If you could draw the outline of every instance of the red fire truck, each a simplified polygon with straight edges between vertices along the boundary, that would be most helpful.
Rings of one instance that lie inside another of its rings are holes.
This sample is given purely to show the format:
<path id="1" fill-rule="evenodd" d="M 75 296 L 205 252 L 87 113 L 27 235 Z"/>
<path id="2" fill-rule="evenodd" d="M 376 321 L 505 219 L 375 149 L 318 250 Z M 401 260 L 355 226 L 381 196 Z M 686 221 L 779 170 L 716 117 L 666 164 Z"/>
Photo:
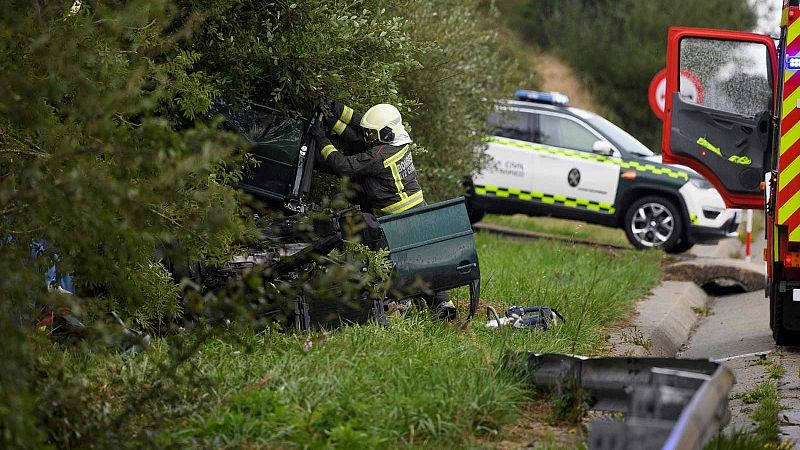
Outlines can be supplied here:
<path id="1" fill-rule="evenodd" d="M 776 41 L 771 37 L 759 34 L 695 28 L 673 28 L 669 30 L 667 61 L 667 94 L 662 146 L 664 162 L 685 165 L 695 169 L 715 185 L 729 207 L 749 209 L 765 209 L 767 246 L 763 256 L 767 266 L 766 293 L 770 302 L 770 324 L 775 342 L 780 345 L 800 345 L 800 0 L 784 0 L 780 38 Z M 681 74 L 693 83 L 681 82 Z M 699 88 L 703 96 L 695 95 Z"/>

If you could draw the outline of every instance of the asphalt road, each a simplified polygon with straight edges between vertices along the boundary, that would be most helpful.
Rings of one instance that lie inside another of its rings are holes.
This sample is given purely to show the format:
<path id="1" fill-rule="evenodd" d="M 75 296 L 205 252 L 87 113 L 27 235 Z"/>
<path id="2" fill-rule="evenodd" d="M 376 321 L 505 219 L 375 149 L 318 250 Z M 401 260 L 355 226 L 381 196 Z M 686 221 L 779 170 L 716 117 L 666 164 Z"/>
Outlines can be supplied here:
<path id="1" fill-rule="evenodd" d="M 780 416 L 785 416 L 782 431 L 785 438 L 794 441 L 796 448 L 800 439 L 800 349 L 778 347 L 774 344 L 769 327 L 769 303 L 760 290 L 750 293 L 716 298 L 711 302 L 709 315 L 702 320 L 679 356 L 683 358 L 696 358 L 721 360 L 735 372 L 737 382 L 732 392 L 734 398 L 730 404 L 733 419 L 726 430 L 740 429 L 749 431 L 754 425 L 750 416 L 754 405 L 746 405 L 740 400 L 735 398 L 736 394 L 750 392 L 759 384 L 769 380 L 767 361 L 775 361 L 786 367 L 786 374 L 778 383 L 784 409 Z"/>
<path id="2" fill-rule="evenodd" d="M 776 350 L 769 326 L 769 302 L 764 296 L 762 290 L 744 294 L 722 297 L 714 299 L 710 307 L 710 314 L 702 321 L 694 332 L 686 349 L 682 351 L 681 356 L 685 358 L 703 358 L 724 359 L 757 352 L 768 352 Z"/>

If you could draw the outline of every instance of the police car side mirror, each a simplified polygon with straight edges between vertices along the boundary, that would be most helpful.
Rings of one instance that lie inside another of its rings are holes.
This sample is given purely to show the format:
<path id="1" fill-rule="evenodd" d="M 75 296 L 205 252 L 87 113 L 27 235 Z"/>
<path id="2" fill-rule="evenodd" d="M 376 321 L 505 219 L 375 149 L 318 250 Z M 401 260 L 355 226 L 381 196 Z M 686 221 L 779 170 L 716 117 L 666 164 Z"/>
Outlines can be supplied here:
<path id="1" fill-rule="evenodd" d="M 599 140 L 593 143 L 592 152 L 598 154 L 605 156 L 613 156 L 613 150 L 610 143 L 604 140 Z"/>

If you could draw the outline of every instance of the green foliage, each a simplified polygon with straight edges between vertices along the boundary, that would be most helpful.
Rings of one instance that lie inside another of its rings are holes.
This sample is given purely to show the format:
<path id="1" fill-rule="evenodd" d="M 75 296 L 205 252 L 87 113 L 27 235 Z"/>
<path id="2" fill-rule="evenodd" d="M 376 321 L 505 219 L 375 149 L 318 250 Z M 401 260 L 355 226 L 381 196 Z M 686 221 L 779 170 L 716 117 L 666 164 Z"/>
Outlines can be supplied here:
<path id="1" fill-rule="evenodd" d="M 334 96 L 355 105 L 363 105 L 371 99 L 380 97 L 392 102 L 399 102 L 397 79 L 402 70 L 419 66 L 413 57 L 420 49 L 420 43 L 412 41 L 403 31 L 404 19 L 385 12 L 379 0 L 356 2 L 314 0 L 294 3 L 280 2 L 265 5 L 251 0 L 223 1 L 200 1 L 186 0 L 181 2 L 186 15 L 200 14 L 206 17 L 202 27 L 192 35 L 186 46 L 203 54 L 202 69 L 213 77 L 226 98 L 255 101 L 286 113 L 305 116 L 323 98 Z"/>
<path id="2" fill-rule="evenodd" d="M 208 356 L 206 368 L 212 372 L 216 382 L 224 387 L 223 394 L 212 410 L 172 426 L 170 433 L 163 436 L 167 446 L 194 447 L 213 446 L 215 442 L 229 446 L 289 446 L 302 445 L 314 448 L 337 446 L 343 447 L 392 448 L 402 444 L 444 446 L 467 442 L 472 436 L 497 430 L 513 418 L 516 405 L 525 397 L 520 383 L 486 363 L 495 355 L 494 349 L 484 341 L 486 337 L 460 333 L 457 329 L 432 323 L 425 313 L 396 320 L 389 329 L 371 326 L 352 326 L 334 334 L 313 336 L 313 348 L 304 351 L 304 339 L 288 336 L 261 336 L 253 338 L 255 353 L 239 357 L 231 356 L 231 347 L 211 346 L 203 350 Z"/>
<path id="3" fill-rule="evenodd" d="M 483 99 L 493 97 L 508 78 L 499 40 L 489 31 L 491 20 L 471 8 L 486 6 L 474 0 L 441 2 L 370 0 L 357 1 L 137 0 L 126 2 L 82 1 L 70 12 L 70 2 L 7 2 L 0 6 L 0 244 L 0 307 L 6 357 L 0 364 L 0 447 L 138 447 L 164 426 L 164 419 L 181 417 L 191 410 L 173 395 L 208 395 L 205 372 L 194 370 L 202 355 L 196 352 L 210 339 L 223 336 L 242 346 L 220 323 L 266 330 L 291 313 L 289 300 L 301 294 L 333 300 L 383 286 L 370 277 L 386 280 L 385 255 L 351 248 L 339 264 L 281 279 L 255 269 L 209 293 L 188 281 L 183 301 L 164 267 L 168 262 L 204 260 L 210 268 L 228 261 L 239 250 L 236 243 L 250 235 L 240 196 L 229 186 L 241 178 L 243 140 L 219 130 L 219 122 L 207 113 L 218 95 L 240 105 L 245 101 L 258 102 L 281 116 L 303 117 L 323 98 L 338 98 L 360 109 L 378 102 L 396 103 L 408 116 L 421 143 L 432 151 L 424 156 L 426 192 L 431 200 L 460 192 L 459 179 L 476 168 L 481 159 L 475 150 L 489 106 Z M 65 350 L 34 335 L 32 326 L 43 304 L 63 305 L 80 315 L 90 328 L 90 340 Z M 190 318 L 185 333 L 164 338 L 151 353 L 137 356 L 105 354 L 104 347 L 121 350 L 119 327 L 107 324 L 106 313 L 113 307 L 129 325 L 164 335 L 179 331 L 174 318 L 184 310 Z M 79 292 L 74 297 L 48 293 L 41 276 L 55 262 L 61 273 L 74 273 Z M 326 438 L 343 445 L 364 438 L 359 422 L 334 426 Z M 458 89 L 465 106 L 436 102 L 448 89 Z M 31 257 L 30 242 L 41 238 L 49 242 L 45 253 Z M 116 371 L 92 371 L 102 361 L 114 361 Z M 440 134 L 436 124 L 453 129 Z M 496 408 L 508 411 L 509 401 Z M 367 275 L 360 272 L 367 258 Z"/>
<path id="4" fill-rule="evenodd" d="M 745 404 L 757 404 L 751 415 L 756 428 L 748 433 L 738 431 L 728 436 L 719 436 L 707 445 L 705 449 L 734 449 L 739 450 L 760 448 L 771 449 L 787 449 L 792 447 L 792 443 L 788 441 L 782 441 L 779 428 L 780 422 L 778 416 L 782 408 L 780 404 L 780 397 L 777 386 L 772 380 L 761 384 L 751 391 L 744 393 L 740 397 Z"/>
<path id="5" fill-rule="evenodd" d="M 664 254 L 657 252 L 623 251 L 608 251 L 554 242 L 534 243 L 527 241 L 509 240 L 490 235 L 478 234 L 477 242 L 482 272 L 482 300 L 493 305 L 500 311 L 513 305 L 532 305 L 547 306 L 557 309 L 567 320 L 566 324 L 548 332 L 546 342 L 553 340 L 559 343 L 576 343 L 575 354 L 600 354 L 605 344 L 604 327 L 625 317 L 634 301 L 647 295 L 658 282 L 661 274 L 659 266 Z"/>
<path id="6" fill-rule="evenodd" d="M 345 254 L 349 254 L 365 262 L 366 267 L 367 278 L 377 283 L 385 282 L 389 281 L 390 275 L 393 268 L 393 264 L 389 257 L 389 250 L 381 249 L 374 251 L 370 250 L 367 246 L 354 242 L 346 242 L 343 250 Z"/>
<path id="7" fill-rule="evenodd" d="M 234 191 L 218 180 L 219 161 L 230 157 L 237 140 L 203 124 L 179 130 L 159 114 L 158 106 L 172 98 L 163 70 L 148 56 L 155 51 L 137 32 L 152 22 L 150 29 L 167 27 L 169 15 L 161 2 L 141 1 L 122 7 L 84 8 L 76 14 L 65 15 L 63 7 L 9 9 L 6 14 L 0 64 L 3 68 L 0 107 L 0 206 L 3 234 L 13 234 L 14 241 L 4 246 L 3 272 L 22 276 L 25 267 L 31 268 L 29 241 L 44 238 L 53 243 L 36 261 L 45 268 L 58 252 L 60 270 L 74 272 L 84 287 L 99 287 L 124 301 L 137 302 L 142 288 L 132 274 L 151 263 L 157 247 L 170 243 L 194 257 L 225 255 L 228 245 L 241 231 Z M 13 275 L 2 280 L 4 291 L 15 298 L 28 297 L 31 284 L 18 282 Z"/>
<path id="8" fill-rule="evenodd" d="M 179 302 L 180 293 L 178 287 L 170 274 L 162 264 L 155 262 L 149 261 L 136 267 L 130 275 L 134 284 L 139 288 L 140 300 L 137 305 L 128 302 L 122 306 L 121 312 L 133 318 L 134 322 L 131 326 L 151 332 L 160 332 L 162 327 L 168 328 L 170 322 L 174 321 L 181 314 L 181 306 Z"/>
<path id="9" fill-rule="evenodd" d="M 578 425 L 584 420 L 587 415 L 589 410 L 584 397 L 584 392 L 575 379 L 571 379 L 566 385 L 561 387 L 561 394 L 554 397 L 553 421 L 557 423 L 566 423 L 572 425 Z"/>
<path id="10" fill-rule="evenodd" d="M 187 22 L 199 16 L 205 20 L 181 46 L 181 52 L 203 55 L 192 67 L 204 73 L 212 87 L 193 90 L 199 98 L 183 100 L 192 105 L 204 104 L 212 92 L 236 102 L 250 101 L 264 105 L 283 115 L 306 117 L 314 107 L 327 98 L 340 100 L 362 111 L 376 103 L 393 103 L 404 113 L 414 139 L 420 146 L 417 166 L 428 199 L 437 200 L 462 194 L 462 179 L 485 163 L 480 145 L 492 98 L 506 95 L 523 76 L 519 67 L 510 60 L 501 40 L 493 29 L 497 23 L 492 8 L 486 8 L 481 0 L 451 0 L 434 2 L 419 0 L 388 1 L 384 0 L 343 1 L 317 0 L 263 4 L 252 0 L 219 1 L 199 0 L 180 0 L 182 15 Z M 332 183 L 324 178 L 315 178 L 315 183 Z"/>
<path id="11" fill-rule="evenodd" d="M 650 79 L 666 65 L 666 40 L 668 26 L 688 26 L 749 31 L 755 26 L 756 17 L 746 0 L 713 0 L 701 2 L 690 0 L 657 0 L 649 1 L 627 0 L 519 0 L 514 23 L 528 39 L 555 53 L 579 72 L 607 111 L 609 119 L 617 123 L 654 150 L 660 149 L 661 123 L 650 109 L 647 96 Z"/>
<path id="12" fill-rule="evenodd" d="M 41 376 L 36 387 L 50 396 L 36 404 L 52 443 L 75 448 L 137 448 L 157 444 L 168 448 L 334 446 L 350 448 L 352 443 L 375 448 L 417 447 L 434 448 L 484 447 L 504 438 L 505 427 L 512 422 L 521 403 L 531 401 L 533 392 L 498 363 L 508 352 L 551 352 L 593 354 L 602 350 L 606 328 L 629 313 L 634 300 L 658 282 L 660 256 L 653 252 L 607 252 L 560 244 L 538 245 L 490 236 L 477 235 L 483 267 L 495 267 L 484 277 L 485 300 L 499 308 L 513 304 L 547 304 L 565 313 L 567 323 L 549 331 L 485 328 L 481 319 L 461 327 L 429 321 L 427 312 L 394 318 L 388 328 L 369 325 L 347 327 L 334 333 L 318 332 L 306 336 L 235 328 L 210 336 L 214 329 L 199 326 L 189 335 L 157 339 L 149 351 L 133 355 L 102 351 L 89 356 L 79 348 L 63 349 L 43 342 L 37 349 Z M 592 274 L 610 279 L 591 286 Z M 65 418 L 79 418 L 68 426 Z"/>
<path id="13" fill-rule="evenodd" d="M 42 304 L 67 304 L 75 313 L 91 309 L 93 302 L 88 296 L 100 294 L 115 301 L 142 326 L 155 327 L 164 314 L 175 315 L 179 309 L 175 286 L 156 261 L 156 248 L 169 246 L 185 257 L 219 259 L 230 253 L 230 243 L 242 232 L 235 192 L 223 182 L 230 174 L 220 174 L 220 161 L 231 159 L 239 139 L 219 132 L 213 124 L 192 124 L 179 128 L 163 116 L 160 108 L 173 100 L 170 70 L 157 63 L 162 43 L 175 40 L 169 5 L 162 1 L 140 0 L 120 4 L 95 3 L 71 14 L 65 2 L 5 2 L 0 8 L 0 240 L 0 273 L 0 322 L 7 354 L 0 366 L 0 420 L 4 447 L 35 446 L 39 433 L 32 429 L 32 406 L 43 401 L 28 388 L 38 373 L 28 334 Z M 75 274 L 80 295 L 67 299 L 47 294 L 42 272 L 55 262 L 61 272 Z M 50 244 L 44 253 L 32 258 L 30 241 L 44 239 Z M 73 427 L 83 419 L 69 414 L 61 418 Z M 63 402 L 64 407 L 80 409 L 79 402 Z M 66 383 L 78 389 L 75 399 L 81 400 L 80 384 Z M 55 432 L 52 439 L 69 434 Z M 55 396 L 48 400 L 62 404 Z"/>
<path id="14" fill-rule="evenodd" d="M 394 10 L 408 19 L 407 28 L 413 39 L 431 43 L 419 57 L 421 68 L 405 71 L 400 93 L 419 102 L 405 117 L 412 125 L 412 137 L 425 151 L 415 153 L 416 164 L 427 201 L 436 201 L 461 195 L 463 178 L 487 164 L 482 143 L 487 117 L 493 107 L 493 100 L 506 97 L 520 86 L 534 87 L 531 76 L 523 72 L 519 63 L 511 56 L 512 50 L 499 34 L 499 16 L 492 2 L 473 0 L 446 0 L 442 1 L 414 1 L 409 5 L 396 6 Z"/>

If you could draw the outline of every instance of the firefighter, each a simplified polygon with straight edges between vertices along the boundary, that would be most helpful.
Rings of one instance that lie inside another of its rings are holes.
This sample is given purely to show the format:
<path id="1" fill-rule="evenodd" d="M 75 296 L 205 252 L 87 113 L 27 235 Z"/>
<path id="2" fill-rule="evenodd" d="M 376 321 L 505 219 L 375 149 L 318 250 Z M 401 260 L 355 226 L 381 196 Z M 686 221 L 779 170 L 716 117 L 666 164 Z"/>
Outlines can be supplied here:
<path id="1" fill-rule="evenodd" d="M 422 189 L 418 181 L 413 161 L 411 147 L 412 141 L 403 124 L 401 114 L 395 106 L 388 104 L 377 104 L 361 115 L 340 102 L 331 102 L 325 115 L 324 123 L 332 133 L 339 136 L 341 142 L 356 153 L 349 155 L 343 154 L 334 146 L 323 128 L 318 124 L 310 130 L 317 143 L 319 151 L 326 164 L 336 175 L 349 177 L 355 181 L 362 191 L 359 203 L 363 211 L 381 215 L 397 214 L 425 205 Z M 445 291 L 435 295 L 434 317 L 449 320 L 456 318 L 456 309 Z"/>

